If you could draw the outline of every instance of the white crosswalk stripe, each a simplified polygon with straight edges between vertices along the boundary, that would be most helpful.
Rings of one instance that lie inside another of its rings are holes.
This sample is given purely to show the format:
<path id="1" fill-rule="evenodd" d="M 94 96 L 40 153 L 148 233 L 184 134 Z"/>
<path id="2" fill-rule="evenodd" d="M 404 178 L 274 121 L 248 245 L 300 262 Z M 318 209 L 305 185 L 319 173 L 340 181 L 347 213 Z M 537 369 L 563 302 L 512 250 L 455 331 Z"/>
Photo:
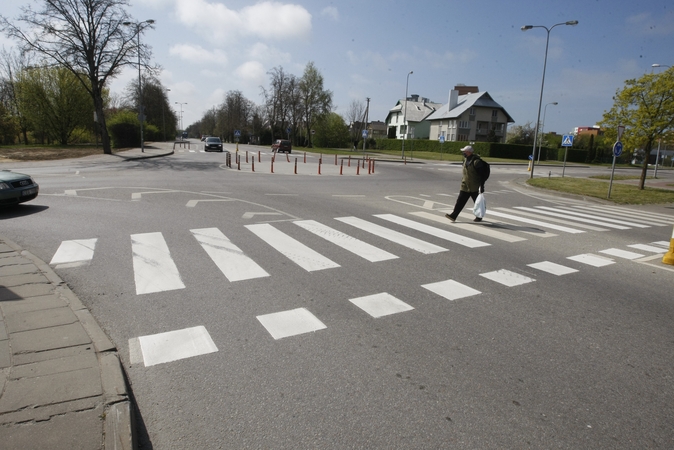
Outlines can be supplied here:
<path id="1" fill-rule="evenodd" d="M 502 217 L 508 219 L 530 224 L 540 226 L 544 228 L 549 228 L 555 230 L 569 233 L 574 234 L 584 233 L 584 231 L 573 228 L 562 226 L 547 222 L 531 219 L 526 218 L 511 214 L 503 212 L 501 212 L 507 208 L 498 208 L 498 211 L 492 210 L 486 213 L 491 216 Z"/>
<path id="2" fill-rule="evenodd" d="M 496 239 L 508 242 L 518 242 L 527 240 L 527 238 L 495 230 L 487 226 L 477 225 L 473 223 L 468 223 L 450 222 L 446 217 L 431 213 L 429 212 L 422 211 L 418 212 L 412 212 L 411 214 L 425 219 L 434 221 L 446 225 L 466 231 L 484 235 Z"/>
<path id="3" fill-rule="evenodd" d="M 572 212 L 554 212 L 561 210 L 555 209 L 548 211 L 543 208 L 515 207 L 515 209 L 519 210 L 535 212 L 545 215 L 554 217 L 563 218 L 569 218 L 569 214 L 575 214 Z M 595 225 L 599 225 L 604 227 L 622 230 L 631 229 L 627 226 L 617 225 L 616 224 L 608 223 L 596 219 L 592 219 L 584 217 L 572 217 L 570 218 L 578 222 L 587 223 Z"/>
<path id="4" fill-rule="evenodd" d="M 185 288 L 177 268 L 172 258 L 168 246 L 160 232 L 137 234 L 131 235 L 133 263 L 136 291 L 138 295 Z"/>
<path id="5" fill-rule="evenodd" d="M 512 271 L 504 269 L 500 270 L 486 273 L 479 274 L 481 276 L 491 280 L 509 287 L 512 287 L 533 282 L 536 280 Z"/>
<path id="6" fill-rule="evenodd" d="M 622 227 L 617 229 L 628 229 L 629 227 L 642 228 L 649 228 L 649 226 L 634 222 L 630 222 L 625 220 L 620 220 L 584 213 L 572 211 L 565 211 L 558 208 L 544 207 L 542 206 L 537 208 L 540 209 L 553 212 L 556 212 L 564 217 L 565 213 L 567 218 L 568 215 L 579 216 L 573 218 L 574 220 L 585 221 L 584 219 L 597 220 L 599 225 L 604 226 L 611 227 L 611 224 L 616 224 Z"/>
<path id="7" fill-rule="evenodd" d="M 430 254 L 447 251 L 447 249 L 425 241 L 421 240 L 373 223 L 354 217 L 342 217 L 335 220 L 345 223 L 395 243 L 425 254 Z"/>
<path id="8" fill-rule="evenodd" d="M 559 264 L 547 261 L 543 261 L 538 263 L 528 264 L 528 266 L 533 268 L 539 270 L 558 276 L 565 275 L 578 272 L 578 270 Z"/>
<path id="9" fill-rule="evenodd" d="M 430 226 L 420 222 L 410 220 L 405 218 L 390 214 L 380 214 L 374 216 L 382 219 L 419 231 L 423 232 L 442 239 L 470 248 L 475 248 L 488 246 L 492 244 L 470 238 L 438 228 Z"/>
<path id="10" fill-rule="evenodd" d="M 352 237 L 346 234 L 312 220 L 305 220 L 293 222 L 297 225 L 347 250 L 371 262 L 378 262 L 398 258 L 397 256 L 358 239 Z"/>
<path id="11" fill-rule="evenodd" d="M 340 265 L 334 262 L 288 235 L 280 231 L 268 224 L 255 224 L 244 226 L 260 238 L 296 264 L 308 271 L 314 271 L 340 267 Z"/>
<path id="12" fill-rule="evenodd" d="M 49 263 L 59 269 L 76 267 L 88 264 L 93 258 L 97 238 L 90 239 L 63 241 Z"/>
<path id="13" fill-rule="evenodd" d="M 243 253 L 241 249 L 234 244 L 217 228 L 207 228 L 190 230 L 194 236 L 214 262 L 230 282 L 245 280 L 269 276 L 269 274 L 249 257 Z"/>

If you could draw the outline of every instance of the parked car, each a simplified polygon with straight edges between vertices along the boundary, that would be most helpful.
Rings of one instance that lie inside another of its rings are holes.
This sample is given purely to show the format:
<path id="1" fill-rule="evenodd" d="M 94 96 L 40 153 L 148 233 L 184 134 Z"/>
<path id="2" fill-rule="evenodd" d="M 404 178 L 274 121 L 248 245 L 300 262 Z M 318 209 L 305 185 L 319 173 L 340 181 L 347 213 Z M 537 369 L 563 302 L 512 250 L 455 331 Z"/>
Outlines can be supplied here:
<path id="1" fill-rule="evenodd" d="M 292 149 L 291 142 L 290 140 L 287 140 L 277 139 L 272 146 L 272 151 L 277 152 L 284 152 L 291 153 Z"/>
<path id="2" fill-rule="evenodd" d="M 214 151 L 218 151 L 222 152 L 223 150 L 223 145 L 219 137 L 207 137 L 205 141 L 204 142 L 204 150 L 207 152 L 212 150 Z"/>
<path id="3" fill-rule="evenodd" d="M 10 170 L 0 170 L 0 205 L 14 205 L 35 199 L 39 191 L 39 185 L 29 175 L 8 171 Z"/>

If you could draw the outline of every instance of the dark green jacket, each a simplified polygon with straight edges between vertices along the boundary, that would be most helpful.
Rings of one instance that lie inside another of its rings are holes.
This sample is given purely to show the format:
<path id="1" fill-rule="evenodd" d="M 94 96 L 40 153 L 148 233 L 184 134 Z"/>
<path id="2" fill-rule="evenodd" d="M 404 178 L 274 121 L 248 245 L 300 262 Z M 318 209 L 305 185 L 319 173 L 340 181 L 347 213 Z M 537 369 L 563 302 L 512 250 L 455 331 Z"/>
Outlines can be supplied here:
<path id="1" fill-rule="evenodd" d="M 473 153 L 472 155 L 464 159 L 463 168 L 463 174 L 460 191 L 469 192 L 478 192 L 483 183 L 481 178 L 475 166 L 483 163 L 479 155 Z"/>

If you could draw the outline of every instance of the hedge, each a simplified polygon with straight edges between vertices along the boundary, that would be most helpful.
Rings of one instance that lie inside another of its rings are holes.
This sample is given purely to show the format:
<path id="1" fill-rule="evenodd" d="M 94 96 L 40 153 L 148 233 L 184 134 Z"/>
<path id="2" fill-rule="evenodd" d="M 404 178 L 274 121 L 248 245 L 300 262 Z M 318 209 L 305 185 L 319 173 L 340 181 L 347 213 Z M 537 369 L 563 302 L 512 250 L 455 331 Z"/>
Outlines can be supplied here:
<path id="1" fill-rule="evenodd" d="M 526 145 L 496 143 L 480 142 L 473 143 L 453 141 L 440 144 L 440 141 L 426 140 L 405 140 L 405 149 L 409 151 L 440 152 L 448 154 L 461 154 L 460 149 L 470 144 L 480 156 L 509 159 L 519 159 L 524 160 L 528 159 L 532 152 L 532 146 Z M 402 151 L 402 140 L 396 139 L 376 139 L 376 150 Z M 545 160 L 556 155 L 555 149 L 543 147 L 541 149 L 541 160 Z"/>

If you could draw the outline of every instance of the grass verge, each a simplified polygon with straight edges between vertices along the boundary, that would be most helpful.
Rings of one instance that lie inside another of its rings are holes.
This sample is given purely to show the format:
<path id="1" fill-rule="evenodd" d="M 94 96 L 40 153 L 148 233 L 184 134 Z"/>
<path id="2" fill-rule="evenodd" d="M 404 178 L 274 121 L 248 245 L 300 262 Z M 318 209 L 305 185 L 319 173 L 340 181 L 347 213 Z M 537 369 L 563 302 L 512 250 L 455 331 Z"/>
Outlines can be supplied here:
<path id="1" fill-rule="evenodd" d="M 102 146 L 89 145 L 77 146 L 37 145 L 28 147 L 20 145 L 0 147 L 0 162 L 23 161 L 39 161 L 56 160 L 74 158 L 79 158 L 92 155 L 103 154 Z"/>
<path id="2" fill-rule="evenodd" d="M 582 178 L 566 177 L 556 177 L 552 178 L 536 178 L 527 180 L 527 183 L 536 187 L 585 196 L 606 199 L 608 195 L 609 183 L 605 181 Z M 674 191 L 647 187 L 641 190 L 636 186 L 627 184 L 613 183 L 611 189 L 611 195 L 608 200 L 612 201 L 617 204 L 653 204 L 670 203 L 674 202 Z"/>

